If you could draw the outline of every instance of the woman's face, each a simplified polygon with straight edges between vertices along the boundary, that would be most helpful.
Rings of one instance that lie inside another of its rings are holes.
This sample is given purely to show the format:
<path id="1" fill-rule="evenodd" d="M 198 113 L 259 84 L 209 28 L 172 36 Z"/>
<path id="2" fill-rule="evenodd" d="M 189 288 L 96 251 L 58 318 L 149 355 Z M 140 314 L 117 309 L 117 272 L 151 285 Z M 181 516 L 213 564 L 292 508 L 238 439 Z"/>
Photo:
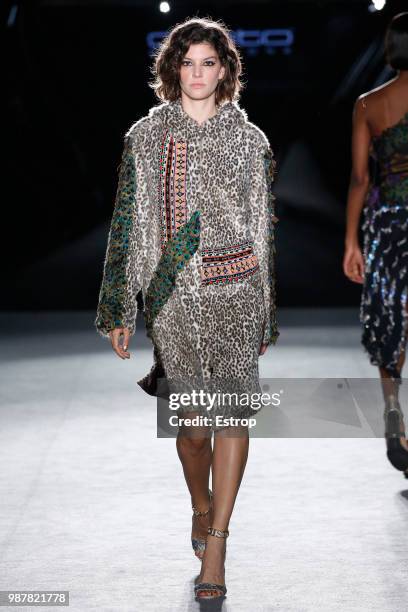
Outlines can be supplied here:
<path id="1" fill-rule="evenodd" d="M 180 86 L 182 91 L 190 98 L 196 100 L 201 100 L 207 98 L 214 93 L 218 83 L 224 76 L 225 70 L 221 63 L 217 53 L 213 46 L 208 43 L 198 43 L 196 44 L 191 44 L 186 54 L 181 63 L 180 72 Z"/>

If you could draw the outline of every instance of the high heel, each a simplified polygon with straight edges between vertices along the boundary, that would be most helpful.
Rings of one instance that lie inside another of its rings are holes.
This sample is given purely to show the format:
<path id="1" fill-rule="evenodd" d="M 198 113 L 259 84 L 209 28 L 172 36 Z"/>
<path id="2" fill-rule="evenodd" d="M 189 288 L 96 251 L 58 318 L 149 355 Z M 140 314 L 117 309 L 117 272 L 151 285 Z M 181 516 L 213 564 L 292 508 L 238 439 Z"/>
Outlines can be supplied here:
<path id="1" fill-rule="evenodd" d="M 403 414 L 398 399 L 394 394 L 387 397 L 384 415 L 385 425 L 385 434 L 387 449 L 387 457 L 392 465 L 398 470 L 403 471 L 406 478 L 408 478 L 408 451 L 400 444 L 400 437 L 405 437 L 405 433 L 403 425 Z"/>
<path id="2" fill-rule="evenodd" d="M 197 538 L 191 538 L 192 547 L 197 558 L 201 560 L 205 550 L 206 546 L 206 540 L 202 540 Z M 209 489 L 209 508 L 205 511 L 201 512 L 197 510 L 194 506 L 192 506 L 193 514 L 196 516 L 205 516 L 209 513 L 212 508 L 212 503 L 213 495 L 211 489 Z"/>
<path id="3" fill-rule="evenodd" d="M 221 584 L 205 582 L 198 582 L 194 587 L 195 595 L 197 600 L 204 599 L 212 599 L 210 600 L 219 599 L 225 597 L 227 592 L 227 588 L 225 584 Z M 229 531 L 216 529 L 212 527 L 208 527 L 208 534 L 218 537 L 227 538 L 229 535 Z M 203 591 L 211 591 L 215 594 L 199 596 L 199 593 Z"/>

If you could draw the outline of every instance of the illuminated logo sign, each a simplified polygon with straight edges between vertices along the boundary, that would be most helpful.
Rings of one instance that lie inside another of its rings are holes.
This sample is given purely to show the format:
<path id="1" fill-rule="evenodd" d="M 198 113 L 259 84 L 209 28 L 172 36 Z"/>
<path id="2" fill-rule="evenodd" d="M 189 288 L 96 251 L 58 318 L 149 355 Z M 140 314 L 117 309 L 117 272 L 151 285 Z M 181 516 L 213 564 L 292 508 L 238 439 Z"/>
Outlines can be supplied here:
<path id="1" fill-rule="evenodd" d="M 285 54 L 290 54 L 293 49 L 294 37 L 293 29 L 285 28 L 283 29 L 245 30 L 241 29 L 230 32 L 237 45 L 251 55 L 257 55 L 261 49 L 268 54 L 274 54 L 278 51 Z M 155 51 L 164 37 L 168 33 L 164 31 L 155 31 L 147 34 L 146 40 L 148 47 L 151 52 Z"/>

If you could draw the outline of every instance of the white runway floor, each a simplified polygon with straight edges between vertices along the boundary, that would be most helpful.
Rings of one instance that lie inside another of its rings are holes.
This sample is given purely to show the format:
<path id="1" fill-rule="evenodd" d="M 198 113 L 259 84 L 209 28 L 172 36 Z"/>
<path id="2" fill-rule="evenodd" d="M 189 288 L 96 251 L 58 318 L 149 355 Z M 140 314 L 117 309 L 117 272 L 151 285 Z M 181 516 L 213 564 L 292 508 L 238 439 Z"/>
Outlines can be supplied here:
<path id="1" fill-rule="evenodd" d="M 0 550 L 0 590 L 70 590 L 70 611 L 180 612 L 200 609 L 193 596 L 194 581 L 201 563 L 194 557 L 190 542 L 191 505 L 173 438 L 156 437 L 156 403 L 135 384 L 151 367 L 151 348 L 140 330 L 130 343 L 131 359 L 123 362 L 112 352 L 109 342 L 99 337 L 93 329 L 93 312 L 69 313 L 1 313 Z M 386 461 L 384 439 L 363 433 L 361 437 L 303 437 L 300 430 L 295 438 L 251 438 L 247 467 L 229 527 L 226 579 L 228 594 L 221 609 L 230 612 L 395 612 L 407 609 L 408 583 L 407 571 L 408 481 Z M 364 378 L 377 376 L 362 350 L 356 311 L 314 312 L 282 312 L 281 340 L 260 359 L 262 377 Z M 9 607 L 14 610 L 40 609 L 32 607 Z"/>

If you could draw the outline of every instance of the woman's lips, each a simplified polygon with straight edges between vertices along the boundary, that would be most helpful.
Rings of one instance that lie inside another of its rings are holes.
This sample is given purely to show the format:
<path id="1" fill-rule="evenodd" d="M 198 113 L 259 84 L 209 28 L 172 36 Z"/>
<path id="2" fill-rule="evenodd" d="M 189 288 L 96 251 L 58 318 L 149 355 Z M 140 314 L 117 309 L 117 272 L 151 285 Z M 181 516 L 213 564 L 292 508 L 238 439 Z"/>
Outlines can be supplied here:
<path id="1" fill-rule="evenodd" d="M 202 83 L 193 83 L 191 86 L 194 88 L 200 88 L 206 86 Z"/>

